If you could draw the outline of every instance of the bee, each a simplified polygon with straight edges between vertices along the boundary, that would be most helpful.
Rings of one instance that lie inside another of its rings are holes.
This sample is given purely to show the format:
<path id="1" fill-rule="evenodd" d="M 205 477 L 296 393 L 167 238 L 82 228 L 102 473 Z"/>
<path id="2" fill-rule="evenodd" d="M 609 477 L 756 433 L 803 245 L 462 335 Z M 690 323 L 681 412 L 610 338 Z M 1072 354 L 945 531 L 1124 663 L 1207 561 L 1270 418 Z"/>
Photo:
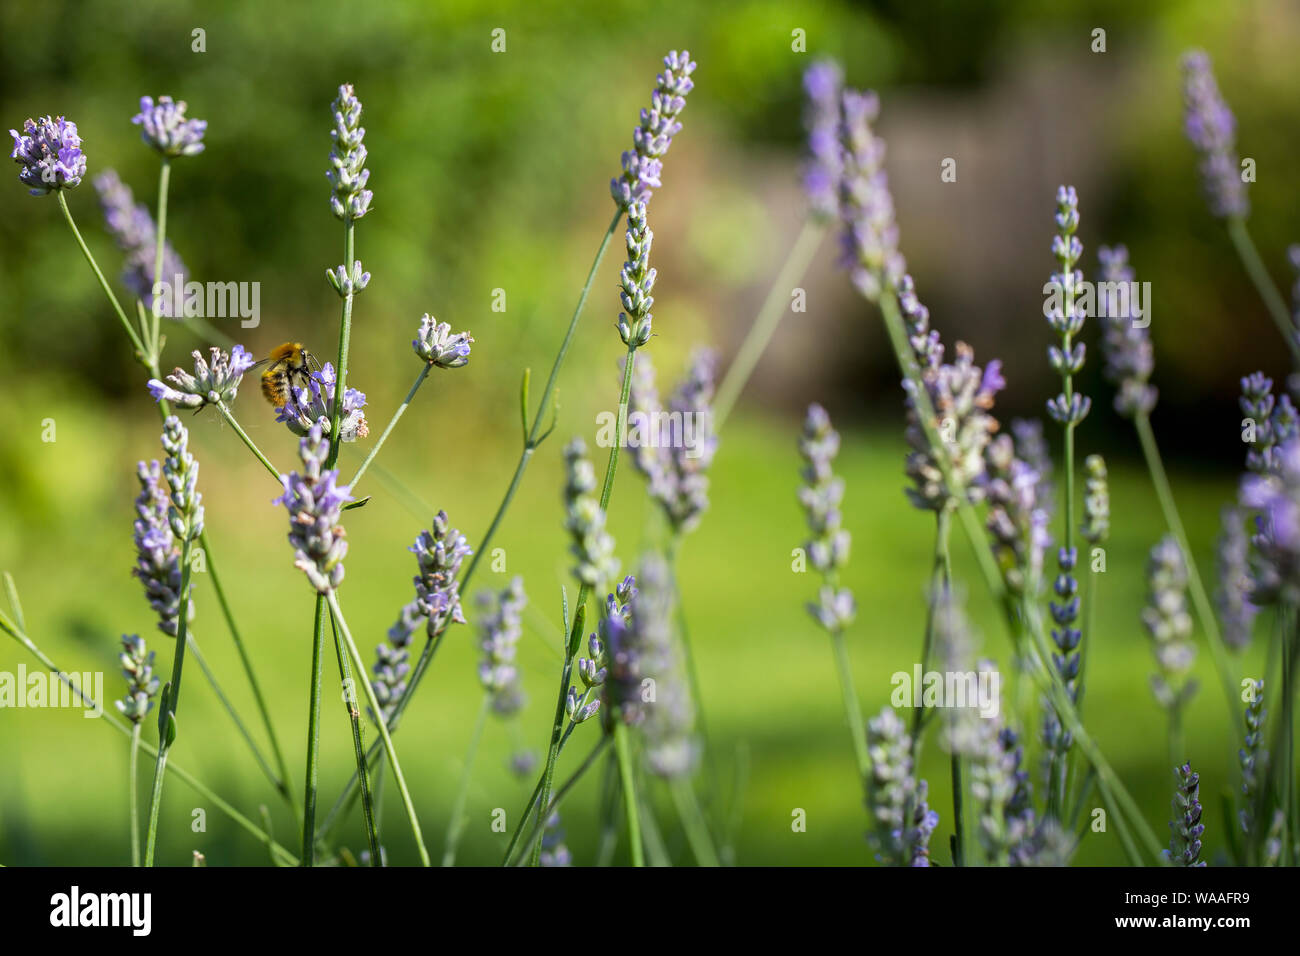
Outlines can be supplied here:
<path id="1" fill-rule="evenodd" d="M 286 342 L 273 349 L 268 357 L 255 364 L 254 368 L 267 366 L 261 374 L 261 386 L 263 395 L 272 406 L 278 408 L 285 406 L 292 395 L 292 388 L 309 389 L 311 370 L 321 367 L 314 356 L 299 342 Z"/>

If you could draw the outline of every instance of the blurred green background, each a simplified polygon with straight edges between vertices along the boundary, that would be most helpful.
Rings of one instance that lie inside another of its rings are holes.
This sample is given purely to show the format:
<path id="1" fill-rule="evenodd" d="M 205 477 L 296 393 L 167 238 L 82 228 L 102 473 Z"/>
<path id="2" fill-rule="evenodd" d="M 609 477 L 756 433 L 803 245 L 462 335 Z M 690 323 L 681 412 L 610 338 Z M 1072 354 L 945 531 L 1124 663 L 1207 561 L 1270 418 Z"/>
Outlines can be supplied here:
<path id="1" fill-rule="evenodd" d="M 342 602 L 367 656 L 411 594 L 409 544 L 439 507 L 476 543 L 495 510 L 518 452 L 517 382 L 525 366 L 543 379 L 610 210 L 607 188 L 667 49 L 687 47 L 699 64 L 695 87 L 652 208 L 658 282 L 653 355 L 667 389 L 693 344 L 710 343 L 729 361 L 802 223 L 800 75 L 815 54 L 838 56 L 851 83 L 879 89 L 904 249 L 938 329 L 1008 363 L 1000 415 L 1039 414 L 1052 385 L 1039 289 L 1051 271 L 1052 192 L 1060 181 L 1080 188 L 1088 270 L 1099 243 L 1127 242 L 1140 279 L 1152 281 L 1160 406 L 1154 416 L 1201 569 L 1210 572 L 1219 505 L 1231 497 L 1240 460 L 1235 381 L 1257 367 L 1283 375 L 1284 352 L 1220 227 L 1207 215 L 1181 129 L 1178 54 L 1204 45 L 1239 119 L 1240 153 L 1258 160 L 1252 228 L 1269 268 L 1289 287 L 1283 254 L 1299 209 L 1300 158 L 1290 146 L 1300 79 L 1291 67 L 1300 18 L 1288 2 L 767 3 L 538 3 L 230 4 L 215 12 L 191 3 L 0 6 L 0 114 L 15 128 L 29 115 L 65 114 L 79 124 L 92 175 L 110 165 L 152 206 L 158 162 L 129 121 L 141 94 L 171 93 L 209 123 L 206 153 L 174 166 L 168 235 L 198 280 L 261 282 L 261 327 L 221 327 L 258 354 L 291 337 L 332 356 L 339 305 L 320 273 L 342 260 L 342 230 L 327 208 L 328 104 L 340 82 L 353 82 L 364 104 L 374 209 L 357 227 L 357 253 L 374 277 L 357 308 L 350 383 L 368 393 L 371 429 L 381 430 L 419 368 L 408 346 L 423 311 L 475 334 L 472 364 L 431 378 L 365 483 L 372 503 L 347 517 L 351 548 Z M 802 610 L 817 582 L 790 573 L 790 550 L 803 542 L 794 440 L 807 402 L 824 401 L 842 430 L 853 558 L 845 578 L 860 606 L 850 645 L 863 708 L 874 714 L 888 699 L 890 673 L 911 668 L 920 644 L 932 522 L 904 505 L 898 378 L 876 315 L 848 290 L 827 239 L 805 281 L 810 311 L 787 318 L 721 439 L 707 519 L 685 544 L 680 571 L 709 725 L 726 771 L 746 765 L 736 858 L 746 864 L 859 864 L 872 858 L 828 643 Z M 0 567 L 15 573 L 31 635 L 65 671 L 104 670 L 107 698 L 121 693 L 115 660 L 118 635 L 140 632 L 170 661 L 130 567 L 134 462 L 158 455 L 156 416 L 117 324 L 51 200 L 29 198 L 14 179 L 0 194 L 0 368 L 10 423 L 0 434 Z M 1113 416 L 1092 341 L 1083 386 L 1096 400 L 1078 444 L 1111 460 L 1113 533 L 1091 664 L 1087 720 L 1161 836 L 1171 794 L 1161 715 L 1146 683 L 1152 660 L 1140 623 L 1146 551 L 1165 531 L 1127 424 Z M 190 421 L 214 552 L 261 675 L 301 795 L 313 595 L 291 560 L 270 480 L 223 423 L 206 413 Z M 506 549 L 507 575 L 481 568 L 474 590 L 523 574 L 531 600 L 519 656 L 531 702 L 519 725 L 523 744 L 540 751 L 548 734 L 560 653 L 559 586 L 570 585 L 561 503 L 563 441 L 594 430 L 616 391 L 618 241 L 601 268 L 560 384 L 560 429 L 538 453 L 495 544 Z M 126 740 L 71 710 L 0 711 L 0 864 L 121 864 L 127 860 Z M 480 697 L 472 627 L 451 633 L 396 738 L 431 849 L 436 858 Z M 174 758 L 251 816 L 267 802 L 280 840 L 293 847 L 293 828 L 197 673 L 182 711 Z M 1187 718 L 1188 757 L 1203 774 L 1207 857 L 1223 846 L 1221 798 L 1238 786 L 1228 715 L 1202 646 L 1199 692 Z M 475 767 L 461 862 L 495 863 L 505 842 L 488 827 L 493 807 L 516 815 L 530 789 L 505 767 L 516 739 L 492 721 Z M 265 862 L 265 851 L 209 806 L 206 834 L 189 830 L 195 796 L 173 780 L 164 799 L 160 862 L 182 864 L 196 848 L 214 865 Z M 198 581 L 196 635 L 247 719 L 256 717 L 207 581 Z M 626 567 L 635 565 L 650 516 L 639 475 L 621 469 L 610 520 Z M 341 705 L 325 697 L 321 800 L 330 802 L 354 762 Z M 287 468 L 296 447 L 249 384 L 236 405 L 241 421 L 275 463 Z M 579 864 L 594 858 L 598 772 L 566 804 L 567 841 Z M 83 233 L 110 276 L 119 264 L 88 181 L 68 196 Z M 922 769 L 942 819 L 933 857 L 946 864 L 951 812 L 946 758 L 930 745 Z M 1007 642 L 973 575 L 965 574 L 986 652 L 1006 662 Z M 392 863 L 416 859 L 391 786 L 384 839 Z M 1084 839 L 1079 862 L 1122 862 L 1114 831 Z M 659 793 L 660 823 L 677 861 L 689 859 L 669 802 Z M 174 327 L 168 366 L 202 341 Z M 597 732 L 586 726 L 559 769 L 571 770 Z M 5 640 L 0 671 L 35 661 Z M 940 185 L 937 167 L 956 157 L 958 182 Z M 1260 641 L 1238 666 L 1261 676 Z M 360 462 L 365 443 L 344 450 L 345 474 Z M 506 29 L 507 52 L 490 52 L 492 29 Z M 808 811 L 807 833 L 790 831 L 795 807 Z M 1107 52 L 1089 51 L 1096 27 L 1107 30 Z M 345 840 L 356 851 L 365 841 L 355 819 Z M 807 54 L 790 49 L 794 29 L 806 31 Z M 206 53 L 191 51 L 193 29 L 205 30 Z M 57 442 L 41 441 L 44 420 L 55 419 Z M 495 289 L 505 289 L 506 312 L 491 311 Z"/>

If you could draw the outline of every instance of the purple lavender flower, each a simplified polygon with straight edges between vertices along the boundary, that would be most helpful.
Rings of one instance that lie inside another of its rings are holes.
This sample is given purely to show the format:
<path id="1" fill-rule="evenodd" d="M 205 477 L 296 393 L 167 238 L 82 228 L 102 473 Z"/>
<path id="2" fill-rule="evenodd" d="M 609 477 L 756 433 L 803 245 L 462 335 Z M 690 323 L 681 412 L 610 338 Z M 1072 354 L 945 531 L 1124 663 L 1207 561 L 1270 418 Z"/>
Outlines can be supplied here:
<path id="1" fill-rule="evenodd" d="M 333 144 L 330 155 L 331 168 L 326 174 L 332 188 L 330 203 L 335 217 L 349 224 L 365 215 L 369 210 L 372 192 L 366 188 L 370 171 L 365 168 L 367 153 L 363 140 L 366 131 L 359 125 L 363 107 L 350 83 L 339 86 L 338 97 L 330 104 L 335 126 L 331 133 Z"/>
<path id="2" fill-rule="evenodd" d="M 449 323 L 440 323 L 426 312 L 422 318 L 417 337 L 412 343 L 415 352 L 424 361 L 439 368 L 449 369 L 462 367 L 468 363 L 474 339 L 468 331 L 456 333 L 452 333 Z"/>
<path id="3" fill-rule="evenodd" d="M 844 75 L 838 64 L 830 60 L 818 60 L 805 71 L 803 81 L 805 96 L 804 122 L 807 132 L 809 157 L 804 166 L 804 186 L 809 198 L 812 215 L 822 221 L 831 221 L 837 215 L 841 164 L 839 137 L 840 103 Z"/>
<path id="4" fill-rule="evenodd" d="M 479 665 L 479 678 L 486 691 L 492 695 L 492 705 L 495 712 L 504 717 L 517 713 L 525 704 L 519 673 L 514 663 L 518 641 L 522 634 L 521 613 L 527 602 L 521 577 L 515 576 L 500 593 L 485 593 L 478 596 L 482 611 L 479 618 L 480 648 L 484 655 Z"/>
<path id="5" fill-rule="evenodd" d="M 386 724 L 390 722 L 397 703 L 405 692 L 407 685 L 406 678 L 410 671 L 409 658 L 411 641 L 415 633 L 424 627 L 426 619 L 417 601 L 412 601 L 402 608 L 395 623 L 388 630 L 386 643 L 382 642 L 376 646 L 376 662 L 373 666 L 373 687 Z"/>
<path id="6" fill-rule="evenodd" d="M 121 278 L 124 286 L 150 310 L 155 306 L 153 293 L 156 247 L 155 224 L 146 206 L 135 202 L 132 192 L 112 169 L 106 169 L 94 178 L 93 184 L 98 194 L 107 229 L 124 256 L 124 263 Z M 169 241 L 165 241 L 161 281 L 171 283 L 179 276 L 182 286 L 188 278 L 188 270 Z M 178 319 L 182 311 L 180 302 L 159 302 L 159 314 Z"/>
<path id="7" fill-rule="evenodd" d="M 1100 247 L 1098 251 L 1101 273 L 1098 290 L 1099 310 L 1103 295 L 1107 296 L 1102 333 L 1102 350 L 1105 361 L 1104 376 L 1118 387 L 1113 406 L 1119 414 L 1130 418 L 1151 413 L 1159 393 L 1149 381 L 1154 365 L 1153 349 L 1147 327 L 1136 324 L 1128 292 L 1135 275 L 1128 261 L 1128 252 L 1124 245 Z"/>
<path id="8" fill-rule="evenodd" d="M 1188 572 L 1181 548 L 1173 535 L 1167 535 L 1151 549 L 1148 567 L 1148 606 L 1142 610 L 1142 621 L 1151 639 L 1159 673 L 1152 677 L 1153 692 L 1162 706 L 1171 711 L 1177 710 L 1194 692 L 1196 684 L 1187 677 L 1195 661 L 1196 649 L 1192 640 L 1193 624 L 1187 605 Z"/>
<path id="9" fill-rule="evenodd" d="M 599 622 L 597 631 L 589 636 L 588 650 L 591 656 L 580 662 L 579 672 L 585 687 L 599 691 L 599 699 L 593 702 L 597 708 L 603 705 L 606 725 L 617 719 L 628 725 L 637 725 L 645 719 L 645 702 L 642 692 L 642 681 L 646 675 L 644 650 L 634 615 L 640 596 L 635 577 L 628 575 L 606 599 L 606 613 Z M 568 711 L 571 719 L 576 723 L 589 718 L 596 710 L 590 705 L 580 710 L 576 706 L 576 688 L 571 687 Z M 652 610 L 650 621 L 657 621 Z"/>
<path id="10" fill-rule="evenodd" d="M 346 532 L 339 522 L 344 504 L 352 500 L 349 487 L 337 485 L 338 470 L 323 470 L 330 447 L 319 425 L 313 425 L 298 444 L 302 471 L 280 476 L 285 492 L 271 503 L 285 505 L 289 515 L 289 541 L 295 552 L 295 566 L 302 570 L 319 593 L 326 594 L 341 585 L 344 575 L 343 561 L 347 552 Z"/>
<path id="11" fill-rule="evenodd" d="M 1049 325 L 1060 339 L 1060 346 L 1054 344 L 1048 347 L 1049 364 L 1063 379 L 1065 390 L 1047 403 L 1047 410 L 1053 420 L 1066 427 L 1077 425 L 1086 417 L 1090 408 L 1090 399 L 1071 389 L 1071 377 L 1078 374 L 1084 364 L 1085 344 L 1074 340 L 1083 328 L 1085 316 L 1077 301 L 1084 274 L 1075 267 L 1082 254 L 1082 245 L 1075 233 L 1079 225 L 1078 198 L 1073 186 L 1059 186 L 1056 197 L 1057 211 L 1055 216 L 1057 232 L 1052 241 L 1052 253 L 1058 262 L 1060 271 L 1052 273 L 1048 284 L 1051 294 L 1045 309 Z"/>
<path id="12" fill-rule="evenodd" d="M 1050 516 L 1055 495 L 1054 485 L 1052 479 L 1053 466 L 1050 450 L 1044 434 L 1043 422 L 1039 419 L 1016 419 L 1011 420 L 1010 425 L 1016 456 L 1032 468 L 1038 476 L 1036 496 L 1039 503 Z"/>
<path id="13" fill-rule="evenodd" d="M 919 368 L 924 369 L 938 366 L 942 362 L 943 348 L 939 333 L 930 328 L 928 308 L 922 304 L 916 294 L 913 277 L 905 274 L 896 283 L 895 290 L 913 355 Z"/>
<path id="14" fill-rule="evenodd" d="M 205 147 L 202 141 L 208 121 L 185 118 L 187 104 L 183 101 L 174 102 L 170 96 L 159 96 L 157 103 L 148 95 L 140 99 L 140 113 L 132 118 L 132 123 L 142 126 L 141 133 L 143 142 L 169 158 L 198 155 Z"/>
<path id="15" fill-rule="evenodd" d="M 929 808 L 927 801 L 927 782 L 915 778 L 912 741 L 902 721 L 891 707 L 886 706 L 877 717 L 870 720 L 867 727 L 870 772 L 866 780 L 867 806 L 872 825 L 869 840 L 876 853 L 876 859 L 887 865 L 925 867 L 930 866 L 928 842 L 939 821 L 938 813 Z"/>
<path id="16" fill-rule="evenodd" d="M 606 515 L 594 493 L 597 487 L 595 471 L 586 455 L 586 447 L 582 439 L 576 437 L 563 449 L 567 476 L 564 492 L 566 511 L 565 527 L 572 539 L 571 552 L 578 561 L 573 571 L 578 580 L 593 589 L 617 577 L 620 564 L 614 554 L 614 540 L 606 529 Z"/>
<path id="17" fill-rule="evenodd" d="M 840 217 L 843 224 L 842 245 L 844 260 L 854 284 L 869 301 L 876 302 L 883 293 L 894 288 L 906 272 L 906 263 L 898 249 L 899 233 L 892 199 L 884 166 L 885 142 L 874 135 L 872 125 L 879 115 L 879 99 L 874 92 L 861 92 L 845 89 L 841 98 L 842 118 L 839 132 L 842 162 L 840 185 Z"/>
<path id="18" fill-rule="evenodd" d="M 1254 557 L 1250 573 L 1251 588 L 1248 600 L 1257 605 L 1279 603 L 1294 604 L 1300 601 L 1300 439 L 1290 439 L 1278 449 L 1276 473 L 1267 475 L 1251 474 L 1242 479 L 1238 502 L 1246 510 L 1255 512 L 1256 533 L 1251 538 Z"/>
<path id="19" fill-rule="evenodd" d="M 985 453 L 984 497 L 988 503 L 987 527 L 990 535 L 992 551 L 1002 572 L 1005 584 L 1013 594 L 1036 593 L 1042 578 L 1044 552 L 1051 542 L 1048 530 L 1048 515 L 1037 499 L 1038 475 L 1031 467 L 1015 456 L 1012 437 L 1001 434 L 987 446 Z"/>
<path id="20" fill-rule="evenodd" d="M 565 834 L 558 811 L 551 814 L 544 827 L 541 839 L 542 847 L 539 859 L 539 865 L 543 867 L 572 867 L 572 855 L 565 843 Z"/>
<path id="21" fill-rule="evenodd" d="M 195 363 L 193 375 L 178 367 L 166 377 L 169 384 L 152 378 L 148 383 L 148 388 L 155 401 L 166 401 L 180 408 L 200 408 L 207 404 L 231 403 L 235 400 L 242 377 L 255 363 L 253 356 L 237 343 L 228 354 L 215 347 L 210 348 L 210 362 L 205 360 L 198 350 L 191 352 Z"/>
<path id="22" fill-rule="evenodd" d="M 320 427 L 323 434 L 328 435 L 335 398 L 337 377 L 332 363 L 327 362 L 320 370 L 311 372 L 307 388 L 293 386 L 288 389 L 288 399 L 285 405 L 278 409 L 276 421 L 286 423 L 291 432 L 300 436 L 307 436 L 313 427 Z M 369 433 L 368 423 L 361 409 L 366 405 L 366 395 L 354 388 L 348 387 L 344 394 L 339 424 L 339 438 L 346 443 L 367 437 Z"/>
<path id="23" fill-rule="evenodd" d="M 803 546 L 811 565 L 822 574 L 823 583 L 816 602 L 810 602 L 805 606 L 823 628 L 833 634 L 840 633 L 852 623 L 857 608 L 850 589 L 838 587 L 838 571 L 848 562 L 851 541 L 850 533 L 842 527 L 841 505 L 844 493 L 844 480 L 833 473 L 833 462 L 840 449 L 840 438 L 824 408 L 815 403 L 808 408 L 798 446 L 805 465 L 801 473 L 803 483 L 797 492 L 812 536 Z"/>
<path id="24" fill-rule="evenodd" d="M 1300 420 L 1289 396 L 1282 392 L 1275 400 L 1272 380 L 1260 371 L 1241 379 L 1242 394 L 1239 403 L 1243 416 L 1254 427 L 1242 437 L 1250 439 L 1245 462 L 1247 470 L 1259 474 L 1277 473 L 1279 447 L 1300 434 Z"/>
<path id="25" fill-rule="evenodd" d="M 146 462 L 142 461 L 137 464 L 137 475 L 142 490 L 135 502 L 137 517 L 133 524 L 133 538 L 137 559 L 131 574 L 141 581 L 150 605 L 159 618 L 159 629 L 173 638 L 177 635 L 181 584 L 181 549 L 172 530 L 169 518 L 169 503 L 161 466 L 158 461 Z M 194 606 L 190 601 L 187 612 L 192 616 Z"/>
<path id="26" fill-rule="evenodd" d="M 1193 50 L 1185 54 L 1182 60 L 1184 76 L 1185 133 L 1200 155 L 1200 170 L 1203 186 L 1213 215 L 1220 218 L 1245 218 L 1249 213 L 1249 203 L 1235 148 L 1235 117 L 1222 96 L 1212 71 L 1210 59 L 1203 51 Z"/>
<path id="27" fill-rule="evenodd" d="M 927 354 L 934 364 L 921 370 L 921 378 L 935 416 L 934 422 L 951 472 L 970 500 L 979 501 L 984 491 L 978 482 L 984 471 L 984 451 L 999 426 L 990 412 L 996 393 L 1006 385 L 1000 372 L 1001 363 L 995 359 L 982 369 L 974 364 L 973 350 L 962 341 L 956 344 L 957 360 L 950 364 L 942 364 L 943 347 L 935 341 Z M 942 466 L 935 459 L 926 430 L 921 423 L 912 381 L 905 378 L 904 388 L 908 395 L 906 439 L 910 448 L 905 460 L 905 472 L 914 485 L 904 491 L 913 505 L 924 510 L 941 511 L 955 506 L 954 493 L 946 487 Z"/>
<path id="28" fill-rule="evenodd" d="M 671 51 L 664 59 L 665 70 L 658 75 L 650 110 L 641 110 L 639 127 L 634 131 L 634 149 L 622 154 L 622 175 L 611 180 L 611 195 L 620 209 L 627 210 L 633 202 L 648 203 L 654 189 L 661 188 L 662 158 L 670 147 L 672 139 L 682 128 L 677 118 L 685 106 L 687 94 L 694 88 L 691 75 L 696 68 L 687 51 Z"/>
<path id="29" fill-rule="evenodd" d="M 718 438 L 712 427 L 712 405 L 715 378 L 716 358 L 711 349 L 699 348 L 693 353 L 685 376 L 671 396 L 666 410 L 660 406 L 654 383 L 655 371 L 648 355 L 639 356 L 634 369 L 630 402 L 628 443 L 634 447 L 633 463 L 647 479 L 649 495 L 660 505 L 674 533 L 689 532 L 697 526 L 708 506 L 709 469 L 716 453 Z"/>
<path id="30" fill-rule="evenodd" d="M 655 269 L 649 266 L 649 255 L 653 240 L 653 233 L 648 227 L 644 202 L 632 202 L 627 206 L 628 226 L 626 237 L 627 260 L 622 267 L 620 300 L 625 311 L 620 313 L 616 324 L 622 341 L 631 348 L 647 345 L 652 333 L 653 316 L 650 311 L 654 301 L 651 295 L 657 274 Z"/>
<path id="31" fill-rule="evenodd" d="M 415 577 L 416 601 L 427 620 L 426 628 L 429 638 L 435 638 L 452 623 L 466 623 L 461 603 L 457 578 L 463 560 L 472 554 L 466 539 L 458 530 L 451 528 L 446 512 L 440 510 L 434 517 L 431 530 L 423 531 L 410 549 L 416 556 L 420 574 Z"/>
<path id="32" fill-rule="evenodd" d="M 37 120 L 28 119 L 24 122 L 22 135 L 11 128 L 15 146 L 10 156 L 20 165 L 19 180 L 28 187 L 31 195 L 42 196 L 54 191 L 77 186 L 87 171 L 87 162 L 75 124 L 60 116 L 56 118 L 47 116 Z"/>
<path id="33" fill-rule="evenodd" d="M 154 651 L 146 651 L 145 641 L 137 635 L 124 635 L 121 640 L 123 650 L 119 658 L 127 685 L 126 695 L 115 703 L 120 712 L 132 723 L 140 723 L 152 708 L 160 686 L 159 680 L 153 676 Z"/>
<path id="34" fill-rule="evenodd" d="M 1207 863 L 1198 860 L 1202 844 L 1201 840 L 1205 827 L 1201 822 L 1202 808 L 1199 802 L 1199 775 L 1191 770 L 1190 764 L 1186 763 L 1174 770 L 1177 784 L 1172 804 L 1173 818 L 1170 823 L 1171 837 L 1170 848 L 1164 855 L 1174 866 L 1189 867 L 1204 867 Z"/>
<path id="35" fill-rule="evenodd" d="M 689 775 L 695 768 L 700 752 L 695 732 L 695 712 L 682 651 L 673 631 L 674 592 L 670 571 L 665 560 L 651 551 L 643 557 L 636 580 L 639 586 L 635 602 L 631 604 L 631 618 L 642 678 L 654 681 L 654 697 L 645 703 L 646 716 L 642 726 L 646 764 L 651 773 L 667 779 Z"/>
<path id="36" fill-rule="evenodd" d="M 1254 617 L 1259 609 L 1250 601 L 1249 544 L 1244 525 L 1245 517 L 1236 507 L 1226 506 L 1221 511 L 1222 530 L 1216 546 L 1217 584 L 1215 598 L 1224 641 L 1231 649 L 1239 651 L 1245 649 L 1251 641 Z"/>

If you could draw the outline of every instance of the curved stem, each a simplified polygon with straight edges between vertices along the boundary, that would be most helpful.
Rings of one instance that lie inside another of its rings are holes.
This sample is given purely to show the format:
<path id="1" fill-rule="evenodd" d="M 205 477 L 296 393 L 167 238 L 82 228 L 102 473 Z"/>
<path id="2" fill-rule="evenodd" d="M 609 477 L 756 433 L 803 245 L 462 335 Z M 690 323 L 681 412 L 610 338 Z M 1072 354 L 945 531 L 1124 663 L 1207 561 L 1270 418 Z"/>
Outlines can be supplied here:
<path id="1" fill-rule="evenodd" d="M 345 618 L 339 606 L 336 592 L 330 591 L 326 599 L 341 631 L 348 651 L 351 656 L 367 698 L 367 702 L 376 718 L 375 722 L 383 742 L 395 781 L 403 801 L 423 866 L 430 866 L 429 854 L 424 844 L 421 830 L 411 797 L 387 727 L 381 716 L 383 712 L 366 671 L 366 666 L 353 640 Z"/>
<path id="2" fill-rule="evenodd" d="M 636 784 L 631 759 L 630 742 L 627 725 L 620 720 L 615 720 L 613 735 L 617 757 L 633 866 L 644 867 L 644 854 L 640 831 Z"/>
<path id="3" fill-rule="evenodd" d="M 398 421 L 412 402 L 417 392 L 434 366 L 426 362 L 409 390 L 405 399 L 396 411 L 378 440 L 372 447 L 361 465 L 349 483 L 349 487 L 354 490 L 361 477 L 366 471 L 389 436 Z"/>
<path id="4" fill-rule="evenodd" d="M 139 815 L 138 810 L 138 759 L 142 728 L 139 721 L 134 721 L 132 725 L 129 764 L 129 788 L 130 822 L 131 829 L 130 840 L 132 867 L 140 867 Z"/>
<path id="5" fill-rule="evenodd" d="M 537 816 L 523 846 L 525 852 L 529 849 L 544 828 L 545 821 L 558 810 L 563 800 L 586 772 L 596 761 L 610 741 L 612 736 L 606 734 L 601 737 L 583 762 L 556 792 L 545 813 Z M 509 865 L 514 846 L 517 841 L 519 831 L 518 828 L 502 865 Z M 540 791 L 535 789 L 534 795 L 525 814 L 526 819 L 530 815 Z"/>
<path id="6" fill-rule="evenodd" d="M 837 628 L 830 632 L 842 694 L 843 703 L 848 721 L 858 768 L 860 782 L 865 782 L 870 774 L 871 768 L 864 720 L 854 685 L 848 652 L 842 629 Z"/>
<path id="7" fill-rule="evenodd" d="M 803 276 L 821 242 L 826 228 L 810 218 L 804 224 L 765 298 L 755 320 L 718 388 L 713 408 L 714 431 L 720 431 L 789 307 L 788 298 L 793 287 Z"/>
<path id="8" fill-rule="evenodd" d="M 282 481 L 282 474 L 267 458 L 247 434 L 227 406 L 224 401 L 217 401 L 216 406 L 225 419 L 232 427 L 243 442 L 276 480 L 278 484 Z M 332 448 L 338 443 L 331 443 Z"/>
<path id="9" fill-rule="evenodd" d="M 303 867 L 314 866 L 315 816 L 317 800 L 319 729 L 322 663 L 321 659 L 324 640 L 324 623 L 326 607 L 325 597 L 317 593 L 314 612 L 312 661 L 309 691 L 309 714 L 306 749 L 306 765 L 301 857 Z"/>
<path id="10" fill-rule="evenodd" d="M 354 292 L 348 291 L 343 300 L 336 377 L 335 397 L 331 409 L 330 441 L 326 464 L 326 468 L 333 468 L 336 464 L 342 443 L 338 440 L 339 428 L 344 397 L 346 393 Z M 355 225 L 353 220 L 348 219 L 345 224 L 345 249 L 343 269 L 350 274 L 354 263 Z"/>
<path id="11" fill-rule="evenodd" d="M 465 807 L 472 775 L 473 764 L 482 735 L 492 700 L 491 694 L 484 693 L 483 698 L 465 757 L 461 778 L 448 826 L 446 837 L 444 854 L 441 865 L 445 867 L 453 866 L 460 837 L 463 831 Z"/>
<path id="12" fill-rule="evenodd" d="M 168 197 L 171 162 L 169 157 L 163 157 L 161 165 L 158 192 L 158 206 L 155 242 L 155 254 L 153 276 L 153 287 L 155 291 L 162 280 L 162 273 L 167 225 Z M 153 361 L 156 365 L 161 359 L 161 337 L 159 312 L 156 306 L 152 309 L 150 350 Z M 174 306 L 173 312 L 183 313 L 183 309 Z"/>
<path id="13" fill-rule="evenodd" d="M 719 867 L 720 863 L 712 842 L 704 814 L 689 780 L 681 775 L 669 780 L 669 788 L 693 854 L 698 865 L 702 867 Z"/>
<path id="14" fill-rule="evenodd" d="M 1283 298 L 1270 276 L 1254 244 L 1244 219 L 1229 219 L 1227 226 L 1228 232 L 1241 261 L 1292 355 L 1295 363 L 1300 364 L 1300 343 L 1297 339 L 1297 330 Z"/>
<path id="15" fill-rule="evenodd" d="M 144 361 L 148 353 L 143 343 L 130 322 L 116 296 L 111 289 L 98 265 L 83 239 L 73 219 L 63 190 L 57 190 L 56 194 L 58 203 L 79 247 L 96 276 L 103 290 L 111 303 L 136 351 L 137 357 Z"/>

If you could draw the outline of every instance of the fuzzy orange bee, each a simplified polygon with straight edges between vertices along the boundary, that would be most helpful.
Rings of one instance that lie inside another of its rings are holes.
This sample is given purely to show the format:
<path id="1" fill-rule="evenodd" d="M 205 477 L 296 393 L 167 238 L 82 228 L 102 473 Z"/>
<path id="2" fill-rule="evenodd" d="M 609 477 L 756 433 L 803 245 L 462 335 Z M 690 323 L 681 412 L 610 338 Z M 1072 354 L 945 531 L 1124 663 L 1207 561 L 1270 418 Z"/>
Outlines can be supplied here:
<path id="1" fill-rule="evenodd" d="M 286 342 L 273 349 L 268 357 L 253 367 L 267 366 L 261 375 L 262 392 L 268 403 L 277 408 L 284 407 L 292 395 L 292 388 L 308 389 L 311 369 L 320 367 L 314 356 L 299 342 Z"/>

